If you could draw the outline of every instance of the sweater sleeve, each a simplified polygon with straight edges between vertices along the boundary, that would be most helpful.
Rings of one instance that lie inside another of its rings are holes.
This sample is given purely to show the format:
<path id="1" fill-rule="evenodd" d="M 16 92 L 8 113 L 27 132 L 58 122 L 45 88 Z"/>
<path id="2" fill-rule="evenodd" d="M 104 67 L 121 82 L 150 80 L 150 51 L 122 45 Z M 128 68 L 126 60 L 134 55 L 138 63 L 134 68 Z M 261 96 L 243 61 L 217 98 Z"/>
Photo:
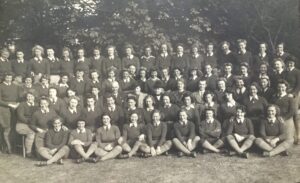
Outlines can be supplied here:
<path id="1" fill-rule="evenodd" d="M 180 128 L 180 124 L 178 123 L 179 122 L 175 123 L 174 127 L 174 131 L 176 136 L 182 144 L 184 142 L 184 138 L 183 138 L 179 128 Z"/>
<path id="2" fill-rule="evenodd" d="M 165 141 L 166 139 L 167 129 L 167 125 L 164 123 L 162 123 L 162 132 L 161 137 L 157 146 L 161 146 Z"/>
<path id="3" fill-rule="evenodd" d="M 115 137 L 117 141 L 119 139 L 121 135 L 120 136 L 120 131 L 118 127 L 116 125 L 115 128 Z"/>
<path id="4" fill-rule="evenodd" d="M 205 131 L 205 124 L 204 126 L 205 122 L 206 121 L 201 121 L 199 124 L 199 130 L 198 128 L 199 132 L 200 138 L 207 138 L 207 135 Z"/>
<path id="5" fill-rule="evenodd" d="M 220 137 L 221 131 L 221 126 L 219 122 L 215 120 L 214 119 L 215 125 L 214 126 L 215 128 L 207 134 L 209 134 L 209 136 L 216 138 Z"/>
<path id="6" fill-rule="evenodd" d="M 261 123 L 259 131 L 260 134 L 263 139 L 266 139 L 267 135 L 266 134 L 265 121 L 264 119 Z"/>
<path id="7" fill-rule="evenodd" d="M 189 139 L 193 140 L 195 137 L 195 127 L 194 123 L 190 122 L 189 125 L 189 135 L 188 139 Z"/>
<path id="8" fill-rule="evenodd" d="M 125 143 L 127 140 L 128 126 L 126 123 L 123 127 L 122 134 L 122 136 Z"/>
<path id="9" fill-rule="evenodd" d="M 281 141 L 286 139 L 286 133 L 284 125 L 284 123 L 280 121 L 279 124 L 279 136 L 278 137 Z"/>
<path id="10" fill-rule="evenodd" d="M 247 121 L 247 124 L 249 131 L 248 135 L 254 135 L 254 130 L 252 122 L 249 118 Z"/>
<path id="11" fill-rule="evenodd" d="M 1 88 L 1 84 L 0 86 L 0 106 L 8 107 L 8 103 L 2 100 L 2 95 Z"/>
<path id="12" fill-rule="evenodd" d="M 28 124 L 29 122 L 25 116 L 24 113 L 24 107 L 25 107 L 23 103 L 21 104 L 20 104 L 19 108 L 18 106 L 16 113 L 17 111 L 17 116 L 19 122 L 20 120 L 20 122 Z"/>
<path id="13" fill-rule="evenodd" d="M 54 149 L 56 147 L 52 142 L 51 134 L 51 130 L 49 131 L 47 131 L 45 136 L 45 140 L 46 146 L 47 147 L 50 149 Z"/>
<path id="14" fill-rule="evenodd" d="M 84 142 L 84 146 L 88 146 L 92 144 L 92 138 L 93 140 L 92 132 L 88 129 L 86 129 L 87 141 L 88 142 Z"/>
<path id="15" fill-rule="evenodd" d="M 147 124 L 146 130 L 148 142 L 148 145 L 151 147 L 155 146 L 154 145 L 152 137 L 152 131 L 150 123 L 148 126 Z"/>
<path id="16" fill-rule="evenodd" d="M 75 138 L 74 137 L 74 131 L 71 131 L 70 136 L 69 134 L 69 139 L 68 143 L 70 146 L 72 142 Z"/>
<path id="17" fill-rule="evenodd" d="M 234 122 L 230 120 L 228 121 L 229 123 L 228 128 L 226 134 L 226 136 L 231 135 L 232 135 L 234 126 Z"/>
<path id="18" fill-rule="evenodd" d="M 102 135 L 102 128 L 99 128 L 96 133 L 96 141 L 98 145 L 98 147 L 103 148 L 106 146 L 102 143 L 101 135 L 102 137 L 101 133 Z"/>
<path id="19" fill-rule="evenodd" d="M 37 126 L 36 126 L 38 118 L 37 120 L 37 115 L 38 117 L 37 113 L 34 113 L 32 117 L 32 119 L 30 123 L 30 128 L 36 131 L 37 131 Z"/>
<path id="20" fill-rule="evenodd" d="M 56 147 L 59 149 L 60 149 L 68 143 L 68 141 L 69 133 L 67 131 L 63 131 L 63 135 L 61 143 Z"/>

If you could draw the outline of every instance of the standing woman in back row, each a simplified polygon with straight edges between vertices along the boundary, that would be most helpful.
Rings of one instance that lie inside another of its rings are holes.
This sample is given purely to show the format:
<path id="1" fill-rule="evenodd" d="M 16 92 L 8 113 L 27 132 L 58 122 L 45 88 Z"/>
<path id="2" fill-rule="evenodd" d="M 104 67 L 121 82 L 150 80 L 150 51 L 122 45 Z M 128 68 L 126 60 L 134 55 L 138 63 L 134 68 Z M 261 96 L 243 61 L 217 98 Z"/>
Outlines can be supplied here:
<path id="1" fill-rule="evenodd" d="M 115 46 L 111 45 L 110 44 L 107 48 L 107 52 L 108 56 L 103 61 L 102 70 L 102 74 L 105 76 L 109 75 L 108 74 L 108 70 L 110 70 L 114 69 L 117 77 L 119 76 L 120 71 L 122 67 L 121 59 L 118 57 Z"/>
<path id="2" fill-rule="evenodd" d="M 29 71 L 34 78 L 34 83 L 38 83 L 43 75 L 49 75 L 50 73 L 50 66 L 47 60 L 43 58 L 44 54 L 44 49 L 42 46 L 38 45 L 37 45 L 32 48 L 32 51 L 33 57 L 30 61 L 29 66 Z"/>

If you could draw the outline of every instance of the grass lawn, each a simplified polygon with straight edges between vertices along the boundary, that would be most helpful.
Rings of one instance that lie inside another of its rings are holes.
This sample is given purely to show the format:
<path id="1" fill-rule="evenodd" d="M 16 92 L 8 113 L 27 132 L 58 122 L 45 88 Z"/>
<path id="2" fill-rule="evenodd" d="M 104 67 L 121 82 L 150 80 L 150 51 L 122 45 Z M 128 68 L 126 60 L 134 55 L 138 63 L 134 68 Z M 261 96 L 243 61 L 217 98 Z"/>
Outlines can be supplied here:
<path id="1" fill-rule="evenodd" d="M 138 158 L 134 158 L 127 160 L 112 160 L 95 164 L 89 163 L 76 164 L 69 160 L 65 160 L 63 165 L 53 165 L 45 167 L 39 167 L 33 166 L 37 161 L 22 158 L 20 155 L 10 155 L 0 154 L 0 183 L 8 183 L 12 182 L 25 183 L 37 182 L 41 183 L 48 182 L 54 183 L 61 182 L 70 182 L 74 183 L 78 182 L 89 183 L 99 182 L 108 183 L 120 182 L 131 183 L 149 182 L 158 183 L 174 183 L 195 182 L 199 183 L 222 182 L 235 182 L 242 183 L 246 182 L 267 183 L 276 183 L 274 182 L 287 183 L 300 182 L 300 146 L 296 146 L 291 150 L 292 154 L 288 157 L 278 156 L 271 158 L 263 158 L 256 154 L 250 154 L 250 159 L 244 159 L 237 157 L 230 157 L 213 154 L 199 154 L 197 158 L 191 158 L 187 157 L 179 158 L 173 155 L 144 159 Z"/>

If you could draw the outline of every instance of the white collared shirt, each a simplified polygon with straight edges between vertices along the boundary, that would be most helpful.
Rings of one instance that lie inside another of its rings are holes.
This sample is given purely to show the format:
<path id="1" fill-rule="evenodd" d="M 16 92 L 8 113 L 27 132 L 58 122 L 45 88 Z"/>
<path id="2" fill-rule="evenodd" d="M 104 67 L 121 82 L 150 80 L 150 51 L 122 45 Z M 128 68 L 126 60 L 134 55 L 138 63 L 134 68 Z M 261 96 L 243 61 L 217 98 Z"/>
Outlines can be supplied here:
<path id="1" fill-rule="evenodd" d="M 74 114 L 75 113 L 76 115 L 77 111 L 78 110 L 74 109 L 68 108 L 71 113 Z"/>
<path id="2" fill-rule="evenodd" d="M 82 133 L 86 133 L 86 129 L 84 128 L 81 130 L 77 128 L 77 132 L 78 134 Z"/>
<path id="3" fill-rule="evenodd" d="M 110 130 L 111 126 L 111 124 L 107 124 L 109 125 L 103 126 L 106 131 Z"/>
<path id="4" fill-rule="evenodd" d="M 132 123 L 132 121 L 129 125 L 129 127 L 133 127 L 137 128 L 137 126 L 138 126 L 136 122 Z"/>

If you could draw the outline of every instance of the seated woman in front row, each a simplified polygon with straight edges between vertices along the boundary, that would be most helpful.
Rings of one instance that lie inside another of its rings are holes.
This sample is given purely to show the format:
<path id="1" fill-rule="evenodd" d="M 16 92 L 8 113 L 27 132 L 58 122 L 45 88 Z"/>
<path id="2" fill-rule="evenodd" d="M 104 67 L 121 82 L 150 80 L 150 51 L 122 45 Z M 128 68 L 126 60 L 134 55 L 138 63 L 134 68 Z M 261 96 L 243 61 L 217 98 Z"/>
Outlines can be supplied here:
<path id="1" fill-rule="evenodd" d="M 111 124 L 111 117 L 106 113 L 105 112 L 102 116 L 102 122 L 103 126 L 97 129 L 96 134 L 96 140 L 98 147 L 95 151 L 95 153 L 97 157 L 93 159 L 94 163 L 98 162 L 98 160 L 103 161 L 117 157 L 122 151 L 122 146 L 118 145 L 118 141 L 120 137 L 120 131 L 118 127 L 114 125 Z"/>
<path id="2" fill-rule="evenodd" d="M 269 157 L 274 156 L 280 153 L 283 153 L 283 155 L 288 155 L 287 151 L 291 146 L 294 140 L 286 138 L 286 136 L 283 118 L 280 117 L 280 110 L 278 106 L 274 105 L 269 105 L 267 108 L 267 118 L 266 118 L 262 121 L 261 122 L 259 133 L 260 133 L 260 138 L 255 139 L 255 144 L 260 148 L 263 150 L 263 156 Z"/>
<path id="3" fill-rule="evenodd" d="M 133 112 L 130 116 L 130 118 L 128 122 L 123 126 L 122 137 L 119 138 L 118 142 L 121 146 L 124 152 L 125 150 L 126 154 L 122 154 L 118 157 L 123 159 L 131 157 L 136 154 L 139 149 L 141 145 L 145 143 L 144 126 L 144 122 L 140 123 L 138 122 L 139 118 L 137 113 L 135 112 Z"/>
<path id="4" fill-rule="evenodd" d="M 236 115 L 229 120 L 229 123 L 227 131 L 227 140 L 229 144 L 233 149 L 235 151 L 229 151 L 229 155 L 233 155 L 237 153 L 239 155 L 245 158 L 249 158 L 249 154 L 245 151 L 247 150 L 251 147 L 255 139 L 253 126 L 251 120 L 245 117 L 246 110 L 244 106 L 238 106 L 236 109 Z"/>
<path id="5" fill-rule="evenodd" d="M 171 147 L 172 146 L 172 142 L 170 140 L 166 140 L 167 129 L 167 125 L 163 122 L 161 120 L 161 116 L 160 111 L 156 110 L 154 110 L 152 116 L 152 123 L 148 124 L 146 128 L 147 143 L 140 146 L 141 151 L 145 153 L 145 157 L 155 156 L 160 155 L 164 153 L 168 156 L 168 151 Z"/>
<path id="6" fill-rule="evenodd" d="M 71 154 L 70 154 L 72 158 L 76 159 L 76 163 L 80 164 L 81 163 L 85 161 L 89 161 L 91 159 L 90 157 L 95 151 L 97 147 L 97 145 L 96 144 L 92 142 L 93 138 L 92 131 L 89 129 L 85 128 L 85 123 L 87 123 L 83 120 L 78 120 L 77 123 L 77 128 L 73 130 L 70 132 L 69 143 L 71 147 Z"/>
<path id="7" fill-rule="evenodd" d="M 221 125 L 219 121 L 215 119 L 215 109 L 210 107 L 209 107 L 204 110 L 205 115 L 205 120 L 201 121 L 199 126 L 200 144 L 202 145 L 203 149 L 203 153 L 212 152 L 219 153 L 222 151 L 218 148 L 221 148 L 224 144 L 220 137 L 221 135 Z"/>
<path id="8" fill-rule="evenodd" d="M 55 118 L 53 121 L 53 128 L 47 131 L 45 135 L 45 147 L 40 147 L 38 151 L 39 155 L 46 161 L 41 161 L 36 165 L 39 166 L 46 166 L 52 164 L 56 162 L 59 164 L 63 164 L 62 158 L 67 158 L 70 150 L 67 144 L 69 134 L 68 131 L 63 130 L 62 127 L 62 119 L 60 118 Z"/>
<path id="9" fill-rule="evenodd" d="M 195 126 L 193 122 L 187 120 L 188 117 L 187 113 L 185 109 L 181 109 L 179 113 L 179 121 L 174 124 L 174 128 L 175 138 L 172 140 L 175 146 L 179 151 L 178 156 L 181 157 L 185 154 L 192 157 L 196 157 L 196 152 L 192 151 L 197 147 L 198 142 L 200 141 L 200 137 L 195 135 Z"/>

